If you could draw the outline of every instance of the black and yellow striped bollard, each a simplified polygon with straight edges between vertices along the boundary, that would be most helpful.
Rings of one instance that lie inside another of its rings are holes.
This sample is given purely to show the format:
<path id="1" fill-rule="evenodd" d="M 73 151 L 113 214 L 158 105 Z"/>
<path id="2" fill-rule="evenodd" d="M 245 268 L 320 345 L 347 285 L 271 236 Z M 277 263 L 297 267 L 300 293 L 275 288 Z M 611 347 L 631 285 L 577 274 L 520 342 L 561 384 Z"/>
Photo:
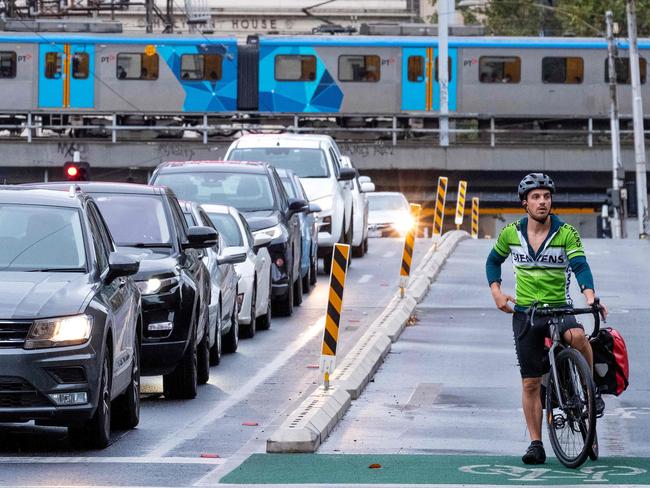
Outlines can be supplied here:
<path id="1" fill-rule="evenodd" d="M 400 297 L 403 298 L 405 289 L 408 285 L 414 247 L 414 243 L 418 227 L 421 208 L 421 205 L 417 204 L 410 204 L 410 212 L 413 223 L 411 229 L 407 232 L 405 240 L 401 266 L 400 273 Z"/>
<path id="2" fill-rule="evenodd" d="M 320 370 L 324 375 L 324 385 L 325 389 L 329 389 L 329 379 L 336 366 L 336 356 L 340 321 L 342 310 L 344 288 L 350 252 L 350 246 L 346 244 L 337 244 L 334 245 L 331 270 L 329 294 L 322 345 L 322 349 L 320 365 Z"/>
<path id="3" fill-rule="evenodd" d="M 435 206 L 433 233 L 434 239 L 439 238 L 442 234 L 444 214 L 448 177 L 440 176 L 438 182 Z"/>
<path id="4" fill-rule="evenodd" d="M 455 217 L 455 223 L 457 230 L 462 226 L 464 217 L 465 204 L 467 185 L 467 181 L 461 180 L 459 184 L 457 199 L 457 203 Z"/>
<path id="5" fill-rule="evenodd" d="M 471 233 L 471 238 L 478 239 L 479 229 L 479 197 L 472 197 Z"/>

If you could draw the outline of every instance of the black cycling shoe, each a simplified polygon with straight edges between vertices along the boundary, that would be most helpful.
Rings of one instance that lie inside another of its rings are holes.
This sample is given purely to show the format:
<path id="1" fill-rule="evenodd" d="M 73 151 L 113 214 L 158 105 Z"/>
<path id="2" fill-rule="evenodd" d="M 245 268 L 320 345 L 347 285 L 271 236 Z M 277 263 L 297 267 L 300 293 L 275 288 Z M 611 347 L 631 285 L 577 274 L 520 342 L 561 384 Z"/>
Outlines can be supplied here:
<path id="1" fill-rule="evenodd" d="M 532 441 L 526 452 L 522 458 L 523 463 L 528 465 L 539 464 L 544 464 L 546 459 L 545 451 L 543 445 L 541 441 Z"/>
<path id="2" fill-rule="evenodd" d="M 596 413 L 596 417 L 599 418 L 603 416 L 604 414 L 605 407 L 605 403 L 599 390 L 596 387 L 595 401 Z"/>

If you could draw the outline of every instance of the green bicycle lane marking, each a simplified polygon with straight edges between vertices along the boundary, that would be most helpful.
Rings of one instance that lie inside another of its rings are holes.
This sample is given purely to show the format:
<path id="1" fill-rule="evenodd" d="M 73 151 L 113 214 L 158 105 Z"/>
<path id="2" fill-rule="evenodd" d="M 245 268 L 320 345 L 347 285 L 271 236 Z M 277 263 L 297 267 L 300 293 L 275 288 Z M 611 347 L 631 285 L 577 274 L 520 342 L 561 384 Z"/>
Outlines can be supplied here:
<path id="1" fill-rule="evenodd" d="M 221 483 L 244 484 L 394 484 L 402 485 L 415 484 L 560 485 L 606 484 L 624 485 L 629 484 L 650 485 L 650 458 L 604 458 L 596 462 L 587 461 L 580 469 L 567 469 L 554 458 L 549 458 L 545 465 L 525 466 L 519 457 L 503 456 L 443 455 L 331 455 L 309 454 L 254 454 L 237 468 L 220 480 Z M 382 466 L 375 469 L 368 467 L 373 464 Z"/>

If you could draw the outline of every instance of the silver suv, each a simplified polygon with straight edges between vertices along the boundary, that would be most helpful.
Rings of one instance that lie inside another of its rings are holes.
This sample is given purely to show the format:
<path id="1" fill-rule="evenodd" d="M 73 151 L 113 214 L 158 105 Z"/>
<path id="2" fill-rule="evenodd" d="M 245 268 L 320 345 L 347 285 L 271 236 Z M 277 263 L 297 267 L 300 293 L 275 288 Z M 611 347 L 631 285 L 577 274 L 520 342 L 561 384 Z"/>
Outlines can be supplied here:
<path id="1" fill-rule="evenodd" d="M 276 167 L 293 171 L 299 176 L 310 202 L 318 205 L 322 210 L 316 215 L 319 229 L 318 238 L 318 256 L 324 258 L 325 271 L 330 272 L 333 245 L 338 242 L 352 245 L 354 223 L 351 182 L 356 176 L 355 169 L 342 167 L 340 151 L 331 137 L 323 135 L 301 135 L 289 134 L 259 135 L 244 135 L 232 143 L 226 154 L 226 160 L 253 161 L 265 161 Z"/>

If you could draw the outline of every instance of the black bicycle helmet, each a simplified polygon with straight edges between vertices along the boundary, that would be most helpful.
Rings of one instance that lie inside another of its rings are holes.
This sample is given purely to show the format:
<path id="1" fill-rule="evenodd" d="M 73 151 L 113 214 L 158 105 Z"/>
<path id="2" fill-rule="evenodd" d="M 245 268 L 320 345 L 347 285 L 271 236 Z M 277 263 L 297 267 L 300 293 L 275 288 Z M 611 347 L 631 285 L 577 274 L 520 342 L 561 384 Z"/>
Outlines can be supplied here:
<path id="1" fill-rule="evenodd" d="M 520 200 L 524 200 L 529 192 L 535 189 L 544 188 L 550 190 L 551 194 L 555 193 L 555 186 L 553 180 L 548 175 L 541 173 L 530 173 L 523 178 L 519 184 L 518 189 L 518 193 Z"/>

